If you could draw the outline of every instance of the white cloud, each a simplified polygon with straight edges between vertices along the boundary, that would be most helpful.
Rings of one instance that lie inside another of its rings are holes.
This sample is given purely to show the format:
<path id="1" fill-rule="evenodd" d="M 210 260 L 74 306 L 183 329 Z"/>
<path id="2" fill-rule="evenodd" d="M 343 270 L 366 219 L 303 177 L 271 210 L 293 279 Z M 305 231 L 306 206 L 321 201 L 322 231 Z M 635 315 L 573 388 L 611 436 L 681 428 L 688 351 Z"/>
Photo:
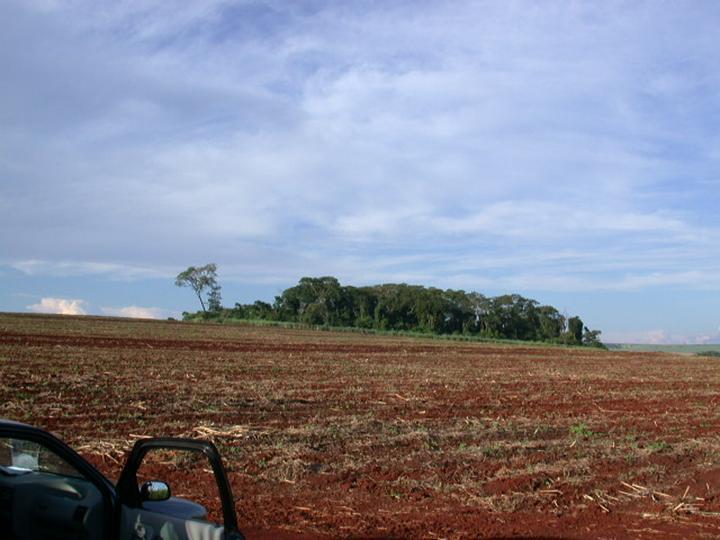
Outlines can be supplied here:
<path id="1" fill-rule="evenodd" d="M 38 303 L 26 306 L 29 311 L 37 313 L 62 314 L 65 315 L 86 315 L 89 313 L 88 302 L 80 299 L 70 299 L 49 297 L 45 297 Z M 169 310 L 157 307 L 145 307 L 132 305 L 123 307 L 101 307 L 100 311 L 103 315 L 134 318 L 159 319 L 163 319 L 175 314 Z"/>
<path id="2" fill-rule="evenodd" d="M 133 318 L 156 319 L 161 319 L 166 318 L 171 315 L 169 311 L 162 308 L 152 307 L 128 306 L 124 307 L 102 307 L 101 310 L 104 315 Z"/>
<path id="3" fill-rule="evenodd" d="M 85 309 L 87 302 L 80 299 L 67 299 L 61 298 L 45 297 L 38 303 L 27 306 L 28 310 L 38 313 L 44 313 L 68 315 L 84 315 L 88 313 Z"/>

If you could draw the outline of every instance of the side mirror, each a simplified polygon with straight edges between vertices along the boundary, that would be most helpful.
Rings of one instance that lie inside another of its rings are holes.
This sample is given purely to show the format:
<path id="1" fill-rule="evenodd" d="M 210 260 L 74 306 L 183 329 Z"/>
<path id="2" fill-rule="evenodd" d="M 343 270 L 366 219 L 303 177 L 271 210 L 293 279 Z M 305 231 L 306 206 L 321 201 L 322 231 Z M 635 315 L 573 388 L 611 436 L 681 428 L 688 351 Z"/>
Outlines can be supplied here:
<path id="1" fill-rule="evenodd" d="M 140 492 L 141 500 L 144 501 L 163 501 L 168 500 L 171 496 L 170 487 L 165 482 L 157 481 L 149 481 L 142 484 Z"/>

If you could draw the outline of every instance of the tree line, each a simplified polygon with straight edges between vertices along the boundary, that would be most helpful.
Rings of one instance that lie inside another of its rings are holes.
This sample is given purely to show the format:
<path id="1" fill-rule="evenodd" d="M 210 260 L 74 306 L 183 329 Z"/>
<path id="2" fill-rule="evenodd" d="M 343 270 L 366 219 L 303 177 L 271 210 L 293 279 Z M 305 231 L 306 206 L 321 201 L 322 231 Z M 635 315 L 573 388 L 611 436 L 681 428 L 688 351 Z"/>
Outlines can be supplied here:
<path id="1" fill-rule="evenodd" d="M 566 317 L 555 308 L 517 294 L 508 294 L 492 297 L 475 292 L 394 283 L 359 287 L 342 285 L 335 277 L 302 277 L 298 284 L 283 291 L 272 304 L 258 300 L 250 304 L 237 303 L 231 308 L 222 307 L 215 264 L 197 268 L 192 267 L 177 276 L 176 285 L 190 285 L 200 299 L 202 311 L 197 313 L 183 313 L 184 320 L 204 319 L 221 321 L 231 319 L 282 321 L 329 327 L 351 327 L 368 329 L 476 336 L 486 338 L 537 341 L 603 347 L 599 338 L 601 331 L 588 329 L 578 316 Z M 208 290 L 208 307 L 202 300 L 203 290 Z"/>

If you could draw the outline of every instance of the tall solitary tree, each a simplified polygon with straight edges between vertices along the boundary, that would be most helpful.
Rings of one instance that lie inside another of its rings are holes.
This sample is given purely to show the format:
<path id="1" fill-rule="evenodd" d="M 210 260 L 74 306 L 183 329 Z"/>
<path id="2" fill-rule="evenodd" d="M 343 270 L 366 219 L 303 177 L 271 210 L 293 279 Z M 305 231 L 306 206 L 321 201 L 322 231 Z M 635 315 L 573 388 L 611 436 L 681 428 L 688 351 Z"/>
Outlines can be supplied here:
<path id="1" fill-rule="evenodd" d="M 206 305 L 203 299 L 203 292 L 208 289 L 212 295 L 210 299 L 212 304 L 211 309 L 218 308 L 214 304 L 215 302 L 219 303 L 220 293 L 220 287 L 217 283 L 217 264 L 211 263 L 204 266 L 198 267 L 190 266 L 184 271 L 178 274 L 175 281 L 176 286 L 181 287 L 189 286 L 195 293 L 200 301 L 203 312 L 207 313 Z"/>

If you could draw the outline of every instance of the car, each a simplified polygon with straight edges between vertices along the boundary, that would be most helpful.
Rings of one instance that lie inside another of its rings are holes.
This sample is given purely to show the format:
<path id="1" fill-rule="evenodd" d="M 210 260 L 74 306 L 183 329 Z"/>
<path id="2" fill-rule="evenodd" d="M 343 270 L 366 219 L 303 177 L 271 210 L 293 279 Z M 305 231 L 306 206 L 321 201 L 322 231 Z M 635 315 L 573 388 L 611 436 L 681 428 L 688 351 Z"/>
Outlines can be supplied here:
<path id="1" fill-rule="evenodd" d="M 136 441 L 121 472 L 118 482 L 114 484 L 69 446 L 52 434 L 39 428 L 9 420 L 0 420 L 0 537 L 11 540 L 245 540 L 238 526 L 231 488 L 218 450 L 212 442 L 185 438 L 145 438 Z M 152 452 L 184 453 L 208 462 L 216 482 L 222 510 L 222 524 L 207 520 L 208 512 L 204 507 L 190 500 L 173 496 L 170 486 L 162 480 L 138 481 L 138 470 Z"/>

